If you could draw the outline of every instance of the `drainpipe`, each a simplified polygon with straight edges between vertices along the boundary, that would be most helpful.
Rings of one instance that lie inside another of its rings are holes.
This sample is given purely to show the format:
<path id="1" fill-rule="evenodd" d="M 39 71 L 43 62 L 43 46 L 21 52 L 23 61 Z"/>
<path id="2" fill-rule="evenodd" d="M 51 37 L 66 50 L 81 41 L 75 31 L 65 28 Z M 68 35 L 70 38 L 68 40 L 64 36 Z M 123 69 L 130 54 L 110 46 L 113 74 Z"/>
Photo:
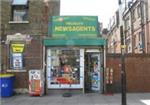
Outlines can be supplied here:
<path id="1" fill-rule="evenodd" d="M 7 56 L 3 56 L 4 54 L 4 52 L 5 54 L 8 49 L 5 48 L 7 48 L 6 41 L 7 37 L 6 39 L 7 35 L 6 37 L 7 33 L 6 34 L 7 30 L 7 24 L 1 24 L 1 34 L 0 39 L 1 37 L 0 43 L 0 47 L 1 45 L 0 50 L 0 57 L 1 55 L 0 62 L 0 72 L 6 72 L 7 66 L 7 58 L 8 60 Z M 6 50 L 5 51 L 5 49 L 6 49 Z"/>
<path id="2" fill-rule="evenodd" d="M 47 25 L 45 25 L 43 26 L 42 33 L 44 37 L 43 36 L 42 40 L 47 36 L 48 28 L 48 24 L 49 12 L 50 8 L 49 4 L 49 0 L 45 0 L 43 1 L 44 3 L 43 16 L 43 23 Z M 46 59 L 46 49 L 44 45 L 43 47 L 43 52 L 42 50 L 43 56 L 43 65 L 42 63 L 43 66 L 42 67 L 44 74 L 45 79 L 44 84 L 44 93 L 46 96 L 47 92 L 47 75 L 46 62 L 47 64 Z"/>

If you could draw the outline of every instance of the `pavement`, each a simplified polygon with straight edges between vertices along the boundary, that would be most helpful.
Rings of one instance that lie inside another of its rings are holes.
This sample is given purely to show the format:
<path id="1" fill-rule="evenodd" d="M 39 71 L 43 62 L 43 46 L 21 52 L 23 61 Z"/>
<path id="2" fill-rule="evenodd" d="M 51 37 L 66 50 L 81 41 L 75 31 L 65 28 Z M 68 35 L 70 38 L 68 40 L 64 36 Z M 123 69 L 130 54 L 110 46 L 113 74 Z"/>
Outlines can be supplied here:
<path id="1" fill-rule="evenodd" d="M 106 95 L 102 94 L 94 93 L 89 93 L 87 94 L 72 94 L 72 97 L 63 97 L 62 94 L 51 94 L 39 97 L 37 96 L 30 96 L 27 94 L 15 95 L 11 97 L 7 98 L 1 98 L 1 103 L 0 105 L 121 105 L 121 94 Z M 127 105 L 150 105 L 150 93 L 128 93 L 127 96 Z"/>

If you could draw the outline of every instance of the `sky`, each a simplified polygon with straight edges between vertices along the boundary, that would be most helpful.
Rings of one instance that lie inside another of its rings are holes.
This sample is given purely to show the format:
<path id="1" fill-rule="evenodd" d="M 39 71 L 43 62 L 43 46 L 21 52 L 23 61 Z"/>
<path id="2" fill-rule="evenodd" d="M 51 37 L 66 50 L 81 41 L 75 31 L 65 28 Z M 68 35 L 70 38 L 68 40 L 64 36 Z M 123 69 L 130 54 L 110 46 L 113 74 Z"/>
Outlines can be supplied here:
<path id="1" fill-rule="evenodd" d="M 112 15 L 115 15 L 116 10 L 117 12 L 118 6 L 118 0 L 61 0 L 60 11 L 60 15 L 85 15 L 90 16 L 95 15 L 93 16 L 98 16 L 99 22 L 102 22 L 103 23 L 103 27 L 106 28 L 107 28 L 110 18 L 114 16 Z"/>

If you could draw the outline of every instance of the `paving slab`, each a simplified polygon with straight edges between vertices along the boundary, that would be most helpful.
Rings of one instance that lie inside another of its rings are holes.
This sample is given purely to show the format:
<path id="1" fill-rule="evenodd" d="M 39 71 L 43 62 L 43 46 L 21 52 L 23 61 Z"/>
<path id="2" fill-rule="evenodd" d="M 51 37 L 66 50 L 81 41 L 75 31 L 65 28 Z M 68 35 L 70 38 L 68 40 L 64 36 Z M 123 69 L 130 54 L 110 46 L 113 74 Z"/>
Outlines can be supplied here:
<path id="1" fill-rule="evenodd" d="M 72 94 L 72 97 L 63 97 L 62 94 L 52 95 L 47 95 L 39 97 L 30 96 L 27 94 L 15 95 L 11 97 L 7 98 L 1 98 L 1 103 L 0 105 L 121 105 L 121 94 L 106 95 L 102 94 L 93 93 L 89 93 L 87 94 Z M 128 93 L 127 96 L 127 105 L 150 105 L 150 93 Z"/>

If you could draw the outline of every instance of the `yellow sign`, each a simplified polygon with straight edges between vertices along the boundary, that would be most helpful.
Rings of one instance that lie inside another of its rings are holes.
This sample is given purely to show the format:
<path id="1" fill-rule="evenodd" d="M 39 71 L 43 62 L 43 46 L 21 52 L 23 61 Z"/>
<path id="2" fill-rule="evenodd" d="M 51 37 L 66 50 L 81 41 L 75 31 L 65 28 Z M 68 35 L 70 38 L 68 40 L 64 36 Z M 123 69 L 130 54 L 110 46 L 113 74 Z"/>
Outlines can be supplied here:
<path id="1" fill-rule="evenodd" d="M 126 47 L 126 45 L 120 45 L 122 46 L 120 47 L 125 49 Z"/>
<path id="2" fill-rule="evenodd" d="M 22 53 L 24 49 L 24 44 L 11 44 L 12 49 L 13 53 Z"/>
<path id="3" fill-rule="evenodd" d="M 76 32 L 81 31 L 81 32 L 84 31 L 88 31 L 88 32 L 92 31 L 96 31 L 96 27 L 92 26 L 55 26 L 55 29 L 53 30 L 58 31 L 70 31 L 68 32 L 78 31 Z"/>

